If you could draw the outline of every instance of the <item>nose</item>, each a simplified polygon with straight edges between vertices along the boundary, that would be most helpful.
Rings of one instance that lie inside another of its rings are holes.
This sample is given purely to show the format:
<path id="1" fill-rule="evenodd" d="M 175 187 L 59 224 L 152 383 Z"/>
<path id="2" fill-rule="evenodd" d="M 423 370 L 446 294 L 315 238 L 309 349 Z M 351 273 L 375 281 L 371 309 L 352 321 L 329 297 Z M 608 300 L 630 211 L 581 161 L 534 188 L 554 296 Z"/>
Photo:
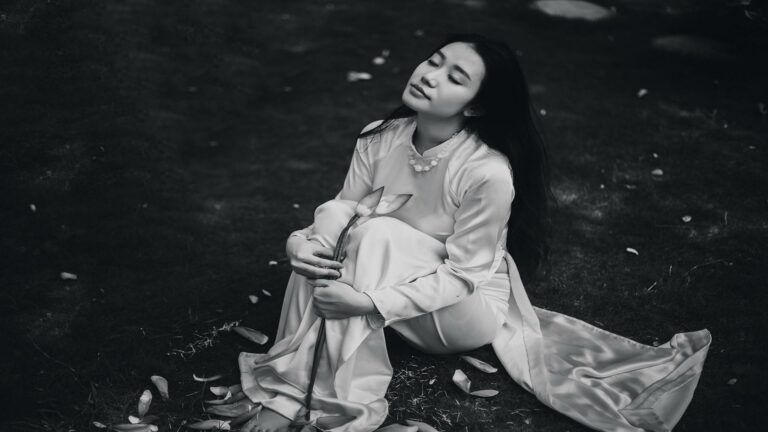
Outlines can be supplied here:
<path id="1" fill-rule="evenodd" d="M 423 75 L 420 80 L 421 82 L 430 87 L 434 87 L 435 83 L 436 83 L 435 79 L 431 78 L 431 76 L 427 75 Z"/>

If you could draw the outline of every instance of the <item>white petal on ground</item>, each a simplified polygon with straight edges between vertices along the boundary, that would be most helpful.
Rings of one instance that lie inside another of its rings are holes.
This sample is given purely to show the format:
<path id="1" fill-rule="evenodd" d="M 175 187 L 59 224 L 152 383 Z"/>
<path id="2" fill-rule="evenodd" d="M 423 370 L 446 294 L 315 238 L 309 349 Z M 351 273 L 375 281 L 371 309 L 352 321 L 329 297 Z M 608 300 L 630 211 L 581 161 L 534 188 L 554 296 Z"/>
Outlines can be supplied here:
<path id="1" fill-rule="evenodd" d="M 470 392 L 471 395 L 481 397 L 491 397 L 496 396 L 499 392 L 496 390 L 491 389 L 488 389 L 484 390 L 479 390 Z"/>
<path id="2" fill-rule="evenodd" d="M 269 337 L 263 333 L 257 330 L 247 327 L 242 326 L 238 326 L 233 328 L 234 331 L 248 340 L 256 343 L 262 345 L 268 342 Z"/>
<path id="3" fill-rule="evenodd" d="M 224 421 L 220 420 L 207 420 L 195 423 L 187 425 L 187 427 L 192 429 L 199 430 L 212 430 L 216 429 L 221 430 L 231 430 L 230 424 L 231 420 Z"/>
<path id="4" fill-rule="evenodd" d="M 121 432 L 152 432 L 151 425 L 140 423 L 138 424 L 122 424 L 112 425 L 112 429 Z"/>
<path id="5" fill-rule="evenodd" d="M 219 379 L 223 377 L 223 375 L 221 374 L 216 375 L 209 377 L 199 377 L 195 374 L 193 374 L 193 379 L 196 381 L 201 382 L 205 382 L 214 381 Z"/>
<path id="6" fill-rule="evenodd" d="M 37 209 L 35 204 L 30 204 L 29 207 L 32 212 L 36 212 Z"/>
<path id="7" fill-rule="evenodd" d="M 608 18 L 614 15 L 613 11 L 593 3 L 576 0 L 537 0 L 531 4 L 531 8 L 552 16 L 571 19 L 581 19 L 589 21 L 595 21 Z"/>
<path id="8" fill-rule="evenodd" d="M 107 427 L 106 425 L 102 423 L 97 421 L 93 421 L 92 424 L 96 427 L 102 429 L 108 428 Z"/>
<path id="9" fill-rule="evenodd" d="M 684 223 L 687 223 L 691 221 L 692 219 L 692 217 L 688 215 L 685 215 L 681 218 Z"/>
<path id="10" fill-rule="evenodd" d="M 147 388 L 142 394 L 139 400 L 138 405 L 138 411 L 139 417 L 144 417 L 148 410 L 152 401 L 152 393 Z"/>
<path id="11" fill-rule="evenodd" d="M 271 260 L 268 263 L 268 265 L 273 266 L 278 264 L 277 261 Z"/>
<path id="12" fill-rule="evenodd" d="M 361 80 L 370 80 L 372 77 L 371 73 L 354 71 L 349 71 L 347 74 L 347 81 L 349 82 L 353 82 Z"/>
<path id="13" fill-rule="evenodd" d="M 60 278 L 63 280 L 77 280 L 77 275 L 75 274 L 70 273 L 66 272 L 61 272 L 60 274 Z"/>
<path id="14" fill-rule="evenodd" d="M 252 304 L 256 304 L 257 303 L 259 299 L 258 296 L 254 295 L 249 295 L 248 297 L 250 301 Z"/>
<path id="15" fill-rule="evenodd" d="M 150 379 L 156 387 L 161 395 L 162 399 L 167 400 L 169 399 L 168 386 L 168 382 L 164 377 L 156 375 L 152 375 Z"/>
<path id="16" fill-rule="evenodd" d="M 659 168 L 657 168 L 651 171 L 651 173 L 652 175 L 657 176 L 662 176 L 663 174 L 663 170 Z"/>
<path id="17" fill-rule="evenodd" d="M 213 394 L 217 396 L 221 396 L 226 395 L 229 391 L 229 387 L 227 386 L 214 386 L 209 389 Z"/>
<path id="18" fill-rule="evenodd" d="M 648 90 L 644 88 L 642 88 L 638 90 L 637 95 L 638 98 L 641 98 L 648 94 Z"/>
<path id="19" fill-rule="evenodd" d="M 264 289 L 262 289 L 262 293 L 270 297 L 273 295 L 268 291 Z"/>
<path id="20" fill-rule="evenodd" d="M 372 63 L 376 65 L 381 65 L 385 63 L 386 61 L 386 59 L 385 58 L 381 56 L 378 56 L 373 58 Z"/>
<path id="21" fill-rule="evenodd" d="M 406 423 L 410 426 L 415 426 L 417 427 L 419 432 L 438 432 L 438 430 L 426 423 L 418 421 L 406 419 Z"/>
<path id="22" fill-rule="evenodd" d="M 626 252 L 636 255 L 639 255 L 639 253 L 636 249 L 629 247 L 627 249 L 626 247 Z"/>
<path id="23" fill-rule="evenodd" d="M 467 355 L 463 355 L 459 357 L 476 368 L 484 372 L 489 373 L 494 373 L 498 371 L 498 369 L 494 367 L 487 363 L 473 357 Z"/>
<path id="24" fill-rule="evenodd" d="M 453 382 L 461 389 L 466 393 L 474 396 L 485 397 L 490 397 L 494 396 L 498 394 L 498 390 L 486 390 L 470 391 L 471 382 L 461 369 L 456 369 L 452 378 Z"/>
<path id="25" fill-rule="evenodd" d="M 132 424 L 136 424 L 141 423 L 141 419 L 135 416 L 132 415 L 128 417 L 128 421 Z"/>

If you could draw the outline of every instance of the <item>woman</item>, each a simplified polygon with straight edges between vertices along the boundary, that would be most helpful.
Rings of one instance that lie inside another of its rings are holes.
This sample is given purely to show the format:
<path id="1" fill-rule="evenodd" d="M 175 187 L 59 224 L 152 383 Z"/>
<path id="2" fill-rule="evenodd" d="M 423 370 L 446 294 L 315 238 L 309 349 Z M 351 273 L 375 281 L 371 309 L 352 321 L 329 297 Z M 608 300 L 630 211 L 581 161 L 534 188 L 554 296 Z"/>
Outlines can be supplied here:
<path id="1" fill-rule="evenodd" d="M 509 375 L 543 402 L 591 428 L 614 431 L 669 430 L 676 424 L 692 397 L 710 341 L 707 330 L 677 335 L 660 347 L 642 345 L 564 315 L 530 306 L 520 277 L 532 278 L 546 260 L 548 171 L 545 148 L 535 127 L 525 79 L 513 51 L 504 43 L 472 34 L 451 35 L 414 70 L 402 95 L 402 105 L 383 120 L 371 123 L 361 131 L 343 187 L 334 200 L 317 207 L 314 224 L 290 234 L 285 248 L 294 270 L 289 278 L 274 346 L 265 354 L 240 354 L 241 381 L 247 408 L 259 403 L 261 410 L 243 427 L 244 431 L 287 431 L 291 420 L 300 418 L 321 317 L 326 318 L 326 341 L 320 356 L 310 414 L 312 420 L 331 415 L 345 416 L 346 423 L 327 430 L 340 431 L 373 431 L 384 422 L 388 409 L 384 395 L 392 375 L 382 328 L 389 325 L 422 352 L 441 354 L 469 351 L 490 343 Z M 413 194 L 403 207 L 388 215 L 373 218 L 351 231 L 344 262 L 331 261 L 334 238 L 353 211 L 342 202 L 355 202 L 383 185 L 385 194 Z"/>

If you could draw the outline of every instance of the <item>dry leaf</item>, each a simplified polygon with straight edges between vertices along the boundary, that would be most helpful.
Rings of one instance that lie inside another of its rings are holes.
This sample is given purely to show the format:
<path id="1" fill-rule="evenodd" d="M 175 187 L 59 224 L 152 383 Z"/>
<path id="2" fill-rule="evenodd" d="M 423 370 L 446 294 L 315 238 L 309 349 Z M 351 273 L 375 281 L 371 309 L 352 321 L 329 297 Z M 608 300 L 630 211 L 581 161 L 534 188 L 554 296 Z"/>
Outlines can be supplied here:
<path id="1" fill-rule="evenodd" d="M 152 395 L 149 390 L 145 390 L 142 394 L 139 400 L 138 405 L 138 414 L 140 417 L 144 417 L 148 410 L 152 401 Z"/>
<path id="2" fill-rule="evenodd" d="M 247 327 L 241 326 L 237 326 L 233 328 L 235 332 L 247 339 L 258 344 L 262 345 L 268 342 L 269 337 L 263 333 L 257 330 Z"/>
<path id="3" fill-rule="evenodd" d="M 60 274 L 60 278 L 63 280 L 77 280 L 77 275 L 71 273 L 65 272 L 61 272 Z"/>
<path id="4" fill-rule="evenodd" d="M 156 375 L 152 375 L 150 379 L 156 387 L 161 395 L 163 400 L 169 400 L 168 386 L 168 382 L 164 377 Z"/>
<path id="5" fill-rule="evenodd" d="M 192 429 L 199 430 L 209 430 L 213 429 L 224 430 L 231 430 L 230 421 L 214 420 L 213 419 L 187 425 L 187 427 Z"/>
<path id="6" fill-rule="evenodd" d="M 214 381 L 219 379 L 223 377 L 223 375 L 221 374 L 216 375 L 209 377 L 199 377 L 195 374 L 193 374 L 193 379 L 198 382 L 205 382 Z"/>
<path id="7" fill-rule="evenodd" d="M 419 432 L 439 432 L 438 430 L 426 423 L 418 421 L 406 419 L 406 423 L 410 426 L 415 426 L 417 427 Z"/>
<path id="8" fill-rule="evenodd" d="M 636 249 L 628 247 L 627 249 L 626 247 L 626 252 L 636 255 L 639 255 L 639 253 Z"/>
<path id="9" fill-rule="evenodd" d="M 498 371 L 498 369 L 494 367 L 487 363 L 473 357 L 467 355 L 463 355 L 459 357 L 476 368 L 484 372 L 489 373 L 494 373 Z"/>
<path id="10" fill-rule="evenodd" d="M 255 295 L 249 295 L 248 297 L 250 301 L 252 304 L 256 304 L 258 302 L 259 298 Z"/>

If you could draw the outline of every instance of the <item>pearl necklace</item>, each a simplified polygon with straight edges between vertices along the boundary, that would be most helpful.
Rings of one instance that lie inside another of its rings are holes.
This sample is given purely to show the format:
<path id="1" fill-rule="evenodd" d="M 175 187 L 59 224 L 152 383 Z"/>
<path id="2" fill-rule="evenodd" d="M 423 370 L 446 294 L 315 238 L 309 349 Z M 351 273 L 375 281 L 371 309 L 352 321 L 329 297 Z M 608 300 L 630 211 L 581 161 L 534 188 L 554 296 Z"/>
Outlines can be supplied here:
<path id="1" fill-rule="evenodd" d="M 420 173 L 427 172 L 438 165 L 439 161 L 447 154 L 445 148 L 435 156 L 431 157 L 424 157 L 419 155 L 414 149 L 413 144 L 409 149 L 409 163 L 416 172 Z M 463 129 L 460 129 L 449 138 L 439 145 L 444 144 L 456 137 Z"/>

